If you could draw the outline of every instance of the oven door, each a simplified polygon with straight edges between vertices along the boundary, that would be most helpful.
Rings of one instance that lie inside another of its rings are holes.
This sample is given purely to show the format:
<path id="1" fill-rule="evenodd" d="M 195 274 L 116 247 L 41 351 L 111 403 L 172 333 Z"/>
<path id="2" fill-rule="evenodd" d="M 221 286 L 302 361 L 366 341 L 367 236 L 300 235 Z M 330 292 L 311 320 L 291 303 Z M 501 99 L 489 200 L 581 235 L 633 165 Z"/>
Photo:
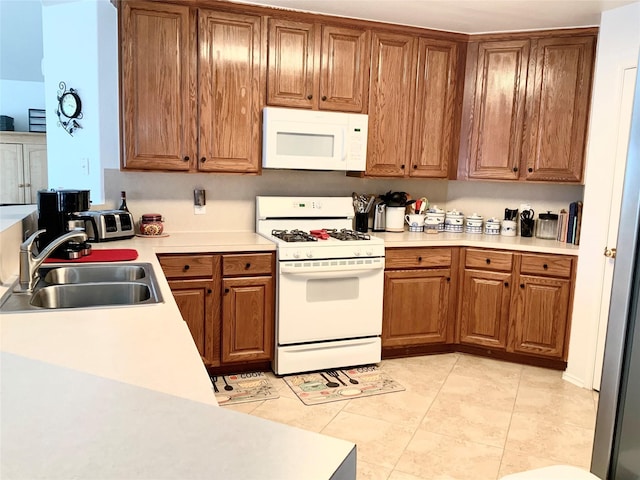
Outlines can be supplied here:
<path id="1" fill-rule="evenodd" d="M 384 273 L 384 258 L 373 259 L 352 259 L 333 261 L 279 262 L 277 344 L 282 345 L 320 341 L 375 336 L 381 335 Z M 328 263 L 341 265 L 327 266 Z"/>

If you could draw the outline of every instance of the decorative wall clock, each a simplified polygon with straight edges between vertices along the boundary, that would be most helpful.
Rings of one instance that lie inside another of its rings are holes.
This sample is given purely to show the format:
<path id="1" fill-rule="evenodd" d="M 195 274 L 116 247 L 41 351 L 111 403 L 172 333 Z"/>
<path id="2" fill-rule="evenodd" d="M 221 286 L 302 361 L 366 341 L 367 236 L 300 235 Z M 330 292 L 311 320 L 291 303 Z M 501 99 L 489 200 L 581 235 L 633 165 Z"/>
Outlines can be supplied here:
<path id="1" fill-rule="evenodd" d="M 72 136 L 74 131 L 83 127 L 76 121 L 83 118 L 81 99 L 76 89 L 70 88 L 68 91 L 64 82 L 60 82 L 57 98 L 58 102 L 58 105 L 56 113 L 59 119 L 58 126 L 60 126 Z"/>

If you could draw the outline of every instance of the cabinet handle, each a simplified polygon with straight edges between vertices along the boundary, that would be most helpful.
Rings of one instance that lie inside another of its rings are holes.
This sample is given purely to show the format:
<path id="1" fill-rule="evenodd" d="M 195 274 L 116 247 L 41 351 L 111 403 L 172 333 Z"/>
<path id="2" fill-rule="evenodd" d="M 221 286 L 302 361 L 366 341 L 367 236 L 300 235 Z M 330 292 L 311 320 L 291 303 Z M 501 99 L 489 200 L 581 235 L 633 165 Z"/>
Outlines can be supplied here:
<path id="1" fill-rule="evenodd" d="M 509 282 L 506 282 L 505 280 L 504 285 L 505 287 L 509 287 Z"/>
<path id="2" fill-rule="evenodd" d="M 212 293 L 212 289 L 207 289 L 207 294 L 211 294 Z"/>
<path id="3" fill-rule="evenodd" d="M 418 262 L 422 262 L 422 257 L 420 256 L 417 258 Z"/>
<path id="4" fill-rule="evenodd" d="M 307 99 L 310 100 L 314 97 L 312 96 L 314 95 L 310 94 L 308 96 L 307 94 Z"/>
<path id="5" fill-rule="evenodd" d="M 27 183 L 23 186 L 27 187 L 31 187 L 31 184 L 29 183 Z"/>
<path id="6" fill-rule="evenodd" d="M 533 172 L 533 168 L 529 167 L 528 170 L 529 173 L 532 173 Z"/>
<path id="7" fill-rule="evenodd" d="M 247 270 L 251 268 L 251 263 L 246 263 L 245 266 L 245 270 Z"/>
<path id="8" fill-rule="evenodd" d="M 518 167 L 513 167 L 513 172 L 518 172 Z"/>
<path id="9" fill-rule="evenodd" d="M 188 271 L 190 269 L 190 265 L 186 264 L 188 265 L 184 265 L 183 269 L 184 271 Z"/>
<path id="10" fill-rule="evenodd" d="M 446 281 L 449 282 L 451 281 L 451 278 L 450 277 L 446 277 Z"/>
<path id="11" fill-rule="evenodd" d="M 188 156 L 184 156 L 183 159 L 183 161 L 188 162 L 190 159 L 190 157 Z"/>
<path id="12" fill-rule="evenodd" d="M 321 99 L 322 101 L 326 101 L 327 99 L 327 97 L 326 96 L 322 96 Z"/>
<path id="13" fill-rule="evenodd" d="M 546 270 L 548 269 L 548 265 L 547 264 L 543 264 L 543 269 Z"/>
<path id="14" fill-rule="evenodd" d="M 26 185 L 22 184 L 19 184 L 18 187 L 23 187 Z"/>
<path id="15" fill-rule="evenodd" d="M 491 261 L 488 257 L 486 260 L 486 264 L 490 264 L 491 262 Z"/>
<path id="16" fill-rule="evenodd" d="M 522 282 L 520 285 L 521 290 L 522 289 L 526 288 L 525 287 L 525 286 Z"/>
<path id="17" fill-rule="evenodd" d="M 207 162 L 205 161 L 207 160 L 206 157 L 202 157 L 200 160 L 201 163 Z"/>
<path id="18" fill-rule="evenodd" d="M 228 289 L 230 288 L 225 288 L 224 291 L 225 294 L 228 294 L 230 290 Z"/>

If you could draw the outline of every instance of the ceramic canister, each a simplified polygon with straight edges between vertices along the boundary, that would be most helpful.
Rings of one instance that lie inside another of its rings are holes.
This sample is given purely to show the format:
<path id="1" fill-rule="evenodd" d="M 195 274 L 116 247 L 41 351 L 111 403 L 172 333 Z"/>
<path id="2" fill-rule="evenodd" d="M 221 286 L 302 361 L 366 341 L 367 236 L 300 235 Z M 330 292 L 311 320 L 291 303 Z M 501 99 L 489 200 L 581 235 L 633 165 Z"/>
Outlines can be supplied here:
<path id="1" fill-rule="evenodd" d="M 487 235 L 499 235 L 500 233 L 501 228 L 501 224 L 500 220 L 494 217 L 491 218 L 486 220 L 485 224 L 484 233 Z"/>
<path id="2" fill-rule="evenodd" d="M 445 212 L 441 209 L 434 205 L 427 212 L 427 216 L 425 221 L 425 225 L 432 224 L 430 225 L 436 224 L 438 232 L 444 231 L 445 216 Z"/>
<path id="3" fill-rule="evenodd" d="M 448 232 L 463 232 L 464 228 L 464 214 L 454 209 L 446 213 L 444 226 L 444 230 Z"/>
<path id="4" fill-rule="evenodd" d="M 516 231 L 517 225 L 516 221 L 510 220 L 504 220 L 502 223 L 501 231 L 501 235 L 505 236 L 509 236 L 511 237 L 516 236 Z"/>
<path id="5" fill-rule="evenodd" d="M 477 234 L 481 234 L 482 232 L 483 216 L 476 214 L 478 213 L 474 213 L 466 218 L 466 227 L 465 229 L 466 233 Z"/>

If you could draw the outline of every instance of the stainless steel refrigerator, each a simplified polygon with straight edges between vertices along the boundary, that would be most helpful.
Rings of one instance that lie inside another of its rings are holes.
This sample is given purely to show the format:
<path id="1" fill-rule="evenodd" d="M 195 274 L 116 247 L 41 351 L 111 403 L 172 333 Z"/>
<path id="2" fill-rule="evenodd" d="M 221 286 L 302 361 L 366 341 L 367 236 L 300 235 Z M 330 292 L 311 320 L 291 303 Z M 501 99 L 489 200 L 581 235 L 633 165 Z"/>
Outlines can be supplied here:
<path id="1" fill-rule="evenodd" d="M 591 471 L 600 478 L 612 480 L 640 479 L 640 73 L 636 77 L 635 92 L 621 210 L 609 316 L 592 460 Z"/>

